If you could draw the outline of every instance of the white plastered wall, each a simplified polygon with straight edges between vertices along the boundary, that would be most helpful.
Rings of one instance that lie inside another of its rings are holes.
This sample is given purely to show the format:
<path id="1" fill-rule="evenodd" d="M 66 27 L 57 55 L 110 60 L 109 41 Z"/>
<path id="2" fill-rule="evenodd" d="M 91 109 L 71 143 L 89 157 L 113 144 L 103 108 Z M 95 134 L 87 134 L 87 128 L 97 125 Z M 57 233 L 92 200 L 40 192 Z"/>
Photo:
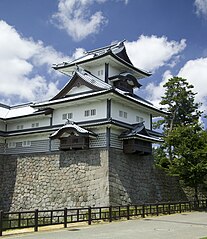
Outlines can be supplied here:
<path id="1" fill-rule="evenodd" d="M 7 143 L 12 142 L 16 142 L 31 141 L 46 140 L 48 140 L 50 135 L 50 133 L 42 133 L 37 134 L 32 134 L 28 135 L 14 136 L 6 139 L 6 141 Z"/>
<path id="2" fill-rule="evenodd" d="M 19 126 L 23 125 L 23 129 L 27 129 L 32 128 L 32 124 L 40 123 L 39 124 L 37 127 L 42 127 L 49 126 L 50 124 L 50 116 L 48 116 L 42 115 L 42 117 L 34 118 L 22 118 L 10 121 L 7 121 L 7 131 L 10 131 L 17 130 L 17 126 Z"/>
<path id="3" fill-rule="evenodd" d="M 5 131 L 5 123 L 2 121 L 0 121 L 0 131 Z"/>
<path id="4" fill-rule="evenodd" d="M 83 85 L 79 86 L 80 87 L 77 86 L 73 87 L 68 93 L 67 95 L 72 95 L 81 93 L 90 91 L 92 90 L 88 87 Z"/>
<path id="5" fill-rule="evenodd" d="M 143 118 L 145 126 L 148 129 L 150 129 L 150 121 L 151 123 L 150 117 L 150 113 L 148 112 L 144 112 L 143 109 L 139 109 L 139 107 L 137 104 L 137 109 L 133 107 L 133 108 L 128 105 L 124 104 L 120 102 L 114 101 L 112 101 L 112 118 L 119 121 L 131 124 L 139 123 L 136 120 L 136 116 L 141 117 Z M 127 114 L 127 118 L 121 117 L 119 115 L 119 111 L 126 112 Z"/>
<path id="6" fill-rule="evenodd" d="M 95 120 L 106 118 L 107 112 L 107 105 L 106 101 L 90 102 L 87 103 L 87 100 L 85 104 L 75 104 L 75 101 L 73 106 L 67 106 L 59 108 L 54 110 L 53 115 L 53 125 L 63 124 L 67 121 L 62 119 L 62 115 L 68 113 L 72 113 L 73 115 L 71 121 L 78 122 L 86 121 Z M 85 116 L 85 110 L 93 110 L 91 109 L 96 109 L 96 115 Z"/>
<path id="7" fill-rule="evenodd" d="M 94 75 L 100 79 L 104 81 L 105 77 L 105 64 L 101 65 L 92 67 L 90 67 L 89 71 Z"/>

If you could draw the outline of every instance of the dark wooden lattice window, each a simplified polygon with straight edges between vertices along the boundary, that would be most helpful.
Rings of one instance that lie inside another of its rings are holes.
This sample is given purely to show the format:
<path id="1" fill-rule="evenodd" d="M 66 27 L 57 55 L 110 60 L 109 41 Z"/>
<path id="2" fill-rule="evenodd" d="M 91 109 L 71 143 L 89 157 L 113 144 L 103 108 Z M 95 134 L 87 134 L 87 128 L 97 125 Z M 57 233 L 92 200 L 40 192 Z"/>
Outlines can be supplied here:
<path id="1" fill-rule="evenodd" d="M 123 142 L 123 147 L 124 153 L 130 154 L 135 153 L 143 155 L 151 154 L 152 152 L 152 143 L 147 141 L 145 141 L 138 139 L 125 139 Z"/>
<path id="2" fill-rule="evenodd" d="M 87 136 L 78 136 L 72 135 L 74 136 L 65 137 L 60 139 L 60 150 L 64 150 L 77 149 L 88 149 L 89 147 L 89 137 Z"/>

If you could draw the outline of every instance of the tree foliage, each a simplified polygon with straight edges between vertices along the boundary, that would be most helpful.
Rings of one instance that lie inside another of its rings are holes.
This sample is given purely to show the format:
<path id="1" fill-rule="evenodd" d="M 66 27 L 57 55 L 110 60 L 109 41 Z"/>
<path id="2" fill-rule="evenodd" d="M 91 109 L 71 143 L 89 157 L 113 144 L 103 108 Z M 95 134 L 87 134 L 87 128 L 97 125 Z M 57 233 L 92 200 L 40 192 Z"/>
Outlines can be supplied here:
<path id="1" fill-rule="evenodd" d="M 195 97 L 196 93 L 195 93 L 191 90 L 195 87 L 194 86 L 188 83 L 187 80 L 179 77 L 174 77 L 170 79 L 169 79 L 167 83 L 163 86 L 166 90 L 165 89 L 165 94 L 162 98 L 161 102 L 159 103 L 162 105 L 166 108 L 169 113 L 163 120 L 158 121 L 157 125 L 161 126 L 162 124 L 164 132 L 165 131 L 170 131 L 176 126 L 193 124 L 198 121 L 200 116 L 201 116 L 202 112 L 198 109 L 200 105 L 199 103 L 195 103 Z"/>
<path id="2" fill-rule="evenodd" d="M 185 185 L 194 188 L 195 192 L 195 199 L 198 200 L 198 184 L 204 184 L 206 179 L 207 171 L 207 132 L 202 129 L 200 125 L 196 124 L 195 125 L 181 126 L 176 127 L 172 132 L 168 138 L 168 142 L 173 146 L 173 159 L 171 164 L 169 164 L 169 172 L 174 175 L 178 175 Z"/>
<path id="3" fill-rule="evenodd" d="M 204 131 L 199 123 L 199 119 L 202 113 L 199 109 L 200 104 L 195 102 L 195 94 L 192 90 L 193 86 L 188 83 L 186 79 L 177 77 L 173 77 L 164 85 L 165 89 L 165 94 L 162 98 L 160 104 L 164 106 L 168 110 L 169 114 L 165 116 L 163 120 L 158 121 L 157 126 L 162 126 L 164 137 L 164 143 L 158 148 L 154 150 L 154 156 L 156 164 L 160 167 L 164 169 L 170 174 L 179 176 L 187 186 L 194 188 L 195 192 L 195 198 L 198 199 L 198 185 L 204 183 L 207 172 L 207 133 Z"/>

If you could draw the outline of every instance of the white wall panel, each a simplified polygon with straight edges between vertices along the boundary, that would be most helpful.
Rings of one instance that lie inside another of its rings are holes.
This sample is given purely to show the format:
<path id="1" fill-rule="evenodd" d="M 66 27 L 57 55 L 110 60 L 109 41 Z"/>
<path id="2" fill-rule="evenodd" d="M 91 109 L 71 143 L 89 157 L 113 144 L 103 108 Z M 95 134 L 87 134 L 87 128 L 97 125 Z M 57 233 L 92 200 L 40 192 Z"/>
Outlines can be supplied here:
<path id="1" fill-rule="evenodd" d="M 149 129 L 150 129 L 150 115 L 148 112 L 144 112 L 138 108 L 140 107 L 138 106 L 137 105 L 137 109 L 127 106 L 120 102 L 118 102 L 112 101 L 112 118 L 116 120 L 131 124 L 133 124 L 137 123 L 136 120 L 136 116 L 142 117 L 144 119 L 145 123 L 144 123 L 146 128 Z M 121 117 L 120 118 L 119 111 L 122 111 L 127 113 L 127 118 Z"/>
<path id="2" fill-rule="evenodd" d="M 34 119 L 34 118 L 31 119 L 27 118 L 9 121 L 7 123 L 7 131 L 12 131 L 17 130 L 17 126 L 19 125 L 19 126 L 23 125 L 23 129 L 27 129 L 32 128 L 32 124 L 40 123 L 39 124 L 38 128 L 39 127 L 43 127 L 51 125 L 50 124 L 50 117 L 48 116 L 42 116 L 42 118 L 39 117 Z M 18 128 L 21 129 L 21 128 L 22 127 Z"/>
<path id="3" fill-rule="evenodd" d="M 78 105 L 74 103 L 74 106 L 70 106 L 57 109 L 54 110 L 53 115 L 53 125 L 63 124 L 67 121 L 62 119 L 62 115 L 66 113 L 73 113 L 73 117 L 70 121 L 79 122 L 91 120 L 95 120 L 103 118 L 106 118 L 107 106 L 107 105 L 106 101 L 101 101 L 99 102 L 93 102 L 87 103 L 80 105 Z M 85 110 L 90 110 L 92 109 L 96 109 L 96 115 L 86 117 L 84 116 Z"/>

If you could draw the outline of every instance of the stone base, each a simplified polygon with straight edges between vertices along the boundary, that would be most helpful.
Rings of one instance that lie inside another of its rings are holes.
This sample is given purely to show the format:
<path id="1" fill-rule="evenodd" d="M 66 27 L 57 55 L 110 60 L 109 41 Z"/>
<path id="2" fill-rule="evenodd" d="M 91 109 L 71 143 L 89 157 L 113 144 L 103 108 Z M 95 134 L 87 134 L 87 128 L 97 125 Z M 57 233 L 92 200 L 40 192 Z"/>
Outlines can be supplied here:
<path id="1" fill-rule="evenodd" d="M 66 207 L 71 208 L 77 207 L 98 206 L 107 206 L 111 204 L 122 205 L 130 203 L 135 204 L 160 201 L 167 201 L 186 200 L 185 196 L 179 186 L 177 179 L 171 177 L 167 177 L 164 173 L 154 168 L 152 158 L 149 156 L 128 155 L 117 149 L 90 149 L 88 150 L 82 150 L 61 152 L 53 153 L 24 155 L 0 156 L 0 209 L 7 211 L 32 210 L 37 208 L 40 209 L 57 209 Z"/>

